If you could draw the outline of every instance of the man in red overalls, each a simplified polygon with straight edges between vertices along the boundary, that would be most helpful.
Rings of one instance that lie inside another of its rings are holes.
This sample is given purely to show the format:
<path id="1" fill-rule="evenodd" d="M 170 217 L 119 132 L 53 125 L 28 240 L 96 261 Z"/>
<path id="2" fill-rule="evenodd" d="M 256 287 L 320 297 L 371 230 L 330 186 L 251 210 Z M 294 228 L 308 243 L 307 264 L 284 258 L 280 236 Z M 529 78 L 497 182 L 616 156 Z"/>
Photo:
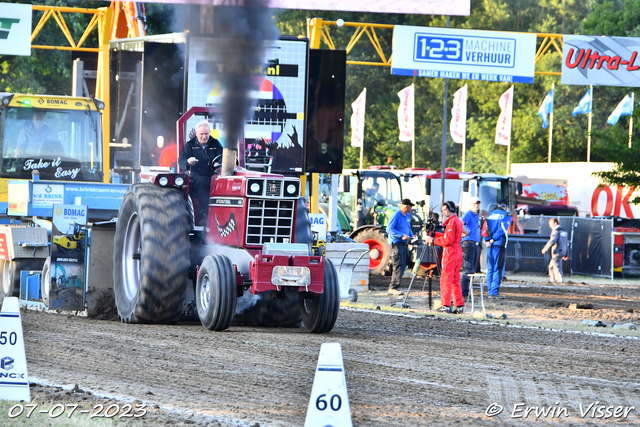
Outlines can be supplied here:
<path id="1" fill-rule="evenodd" d="M 444 224 L 445 228 L 445 233 L 436 233 L 435 238 L 429 236 L 425 239 L 428 244 L 432 243 L 443 247 L 442 270 L 440 283 L 441 293 L 441 307 L 438 311 L 457 314 L 462 314 L 464 310 L 464 300 L 460 284 L 460 270 L 462 266 L 463 259 L 461 246 L 461 242 L 463 227 L 461 220 L 457 217 L 455 204 L 451 201 L 448 201 L 442 205 L 442 212 L 445 218 Z M 452 291 L 453 294 L 455 309 L 451 310 L 451 301 Z"/>

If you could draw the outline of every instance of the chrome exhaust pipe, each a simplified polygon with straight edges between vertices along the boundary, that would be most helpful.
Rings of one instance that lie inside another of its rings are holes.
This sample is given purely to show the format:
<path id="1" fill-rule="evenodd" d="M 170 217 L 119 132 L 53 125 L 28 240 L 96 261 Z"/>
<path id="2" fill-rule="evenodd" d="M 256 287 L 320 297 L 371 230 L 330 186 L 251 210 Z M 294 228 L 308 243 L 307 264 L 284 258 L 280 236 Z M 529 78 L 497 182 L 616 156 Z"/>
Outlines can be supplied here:
<path id="1" fill-rule="evenodd" d="M 229 148 L 225 147 L 223 149 L 221 171 L 221 176 L 225 176 L 234 175 L 235 171 L 237 154 L 238 150 L 233 148 Z"/>

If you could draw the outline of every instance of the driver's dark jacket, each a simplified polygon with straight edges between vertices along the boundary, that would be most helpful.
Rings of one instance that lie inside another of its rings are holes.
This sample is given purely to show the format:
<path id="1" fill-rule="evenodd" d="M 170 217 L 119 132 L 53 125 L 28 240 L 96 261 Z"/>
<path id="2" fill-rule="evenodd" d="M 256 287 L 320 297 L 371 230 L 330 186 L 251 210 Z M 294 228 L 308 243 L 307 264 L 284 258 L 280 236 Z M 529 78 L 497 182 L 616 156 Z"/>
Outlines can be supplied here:
<path id="1" fill-rule="evenodd" d="M 187 142 L 184 146 L 183 150 L 178 160 L 181 171 L 190 171 L 191 179 L 196 179 L 199 177 L 206 177 L 210 179 L 214 175 L 213 161 L 217 156 L 222 155 L 222 146 L 218 140 L 210 136 L 207 145 L 203 149 L 195 137 Z M 190 157 L 195 157 L 198 161 L 194 166 L 189 165 L 187 161 Z M 222 163 L 219 159 L 218 163 Z"/>

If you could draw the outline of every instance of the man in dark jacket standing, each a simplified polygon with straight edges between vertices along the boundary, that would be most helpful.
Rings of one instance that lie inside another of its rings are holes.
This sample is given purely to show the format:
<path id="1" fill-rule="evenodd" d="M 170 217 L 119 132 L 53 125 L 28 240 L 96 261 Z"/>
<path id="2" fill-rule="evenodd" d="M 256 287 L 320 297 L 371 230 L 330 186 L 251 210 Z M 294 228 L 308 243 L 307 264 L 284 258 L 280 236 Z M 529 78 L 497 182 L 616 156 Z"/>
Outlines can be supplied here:
<path id="1" fill-rule="evenodd" d="M 208 208 L 211 180 L 215 170 L 220 166 L 220 160 L 214 163 L 214 159 L 222 154 L 222 147 L 219 141 L 210 135 L 210 129 L 208 121 L 205 120 L 200 122 L 196 126 L 196 136 L 185 144 L 178 161 L 181 170 L 190 172 L 190 179 L 189 192 L 199 213 L 200 225 L 205 225 Z"/>
<path id="2" fill-rule="evenodd" d="M 461 219 L 463 223 L 469 229 L 469 234 L 462 237 L 461 242 L 463 257 L 463 271 L 460 282 L 463 296 L 465 299 L 468 295 L 470 278 L 467 275 L 476 273 L 480 254 L 480 244 L 481 240 L 480 227 L 480 221 L 478 213 L 481 202 L 478 197 L 471 197 L 471 208 L 465 213 Z"/>
<path id="3" fill-rule="evenodd" d="M 556 217 L 549 219 L 549 226 L 551 229 L 551 234 L 549 240 L 541 252 L 544 254 L 551 248 L 551 260 L 549 264 L 549 274 L 551 283 L 558 284 L 564 284 L 562 262 L 566 257 L 567 253 L 568 233 L 559 225 L 559 221 Z"/>

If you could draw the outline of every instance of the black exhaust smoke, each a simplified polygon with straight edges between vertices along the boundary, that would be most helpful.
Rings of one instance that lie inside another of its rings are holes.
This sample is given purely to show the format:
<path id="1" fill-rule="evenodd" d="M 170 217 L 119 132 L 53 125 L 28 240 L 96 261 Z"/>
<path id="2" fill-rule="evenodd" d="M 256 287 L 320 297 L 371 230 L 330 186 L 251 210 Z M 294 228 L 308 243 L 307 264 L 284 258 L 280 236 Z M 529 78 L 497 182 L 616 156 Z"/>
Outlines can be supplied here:
<path id="1" fill-rule="evenodd" d="M 273 22 L 268 0 L 245 0 L 238 2 L 239 6 L 214 8 L 214 14 L 218 15 L 215 20 L 217 27 L 214 32 L 223 37 L 224 41 L 220 45 L 221 50 L 217 55 L 225 64 L 221 79 L 222 86 L 224 90 L 223 101 L 223 121 L 226 137 L 223 142 L 222 175 L 231 175 L 235 169 L 235 159 L 238 152 L 237 142 L 246 120 L 250 117 L 255 100 L 251 96 L 251 91 L 256 89 L 255 77 L 263 74 L 263 69 L 265 61 L 265 45 L 271 40 L 277 40 L 279 33 Z"/>

